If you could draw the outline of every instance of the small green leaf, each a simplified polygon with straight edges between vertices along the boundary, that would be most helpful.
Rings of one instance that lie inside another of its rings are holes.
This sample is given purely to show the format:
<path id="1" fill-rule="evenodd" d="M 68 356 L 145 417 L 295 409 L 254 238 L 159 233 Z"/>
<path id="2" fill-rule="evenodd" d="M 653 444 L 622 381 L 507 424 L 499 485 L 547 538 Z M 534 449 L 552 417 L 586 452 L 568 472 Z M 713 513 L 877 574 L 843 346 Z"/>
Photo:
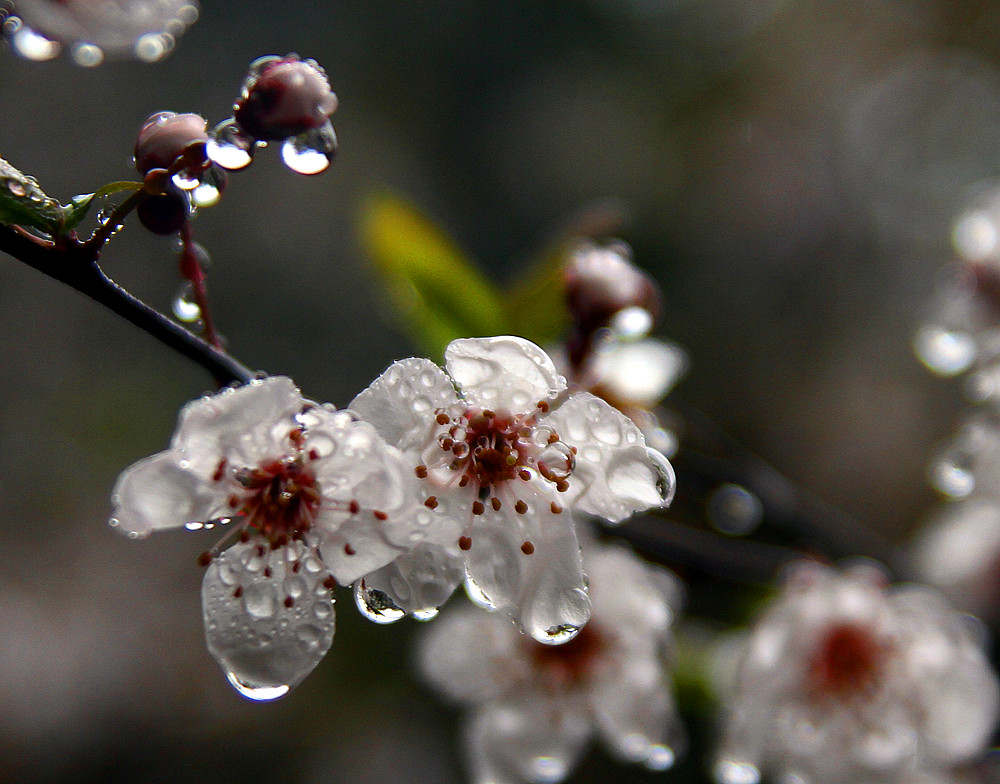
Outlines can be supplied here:
<path id="1" fill-rule="evenodd" d="M 57 233 L 62 219 L 63 209 L 59 202 L 45 194 L 39 187 L 35 179 L 23 173 L 0 157 L 0 223 L 30 227 L 52 234 Z"/>
<path id="2" fill-rule="evenodd" d="M 62 206 L 63 216 L 60 231 L 65 232 L 75 228 L 85 217 L 94 201 L 122 191 L 136 191 L 142 187 L 142 182 L 120 181 L 107 184 L 94 193 L 75 196 L 68 205 Z"/>
<path id="3" fill-rule="evenodd" d="M 362 242 L 385 283 L 389 298 L 402 325 L 414 331 L 415 340 L 433 356 L 440 356 L 448 342 L 456 338 L 498 335 L 509 331 L 499 293 L 449 237 L 428 218 L 407 202 L 391 194 L 379 194 L 370 200 L 363 211 L 361 229 Z"/>

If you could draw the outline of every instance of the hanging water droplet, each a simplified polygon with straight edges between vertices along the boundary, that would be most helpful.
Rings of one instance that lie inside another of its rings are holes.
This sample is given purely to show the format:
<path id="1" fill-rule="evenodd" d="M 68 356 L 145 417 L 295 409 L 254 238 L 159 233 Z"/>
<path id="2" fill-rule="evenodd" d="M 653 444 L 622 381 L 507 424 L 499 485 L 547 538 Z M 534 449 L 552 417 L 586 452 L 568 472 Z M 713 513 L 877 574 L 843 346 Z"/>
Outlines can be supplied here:
<path id="1" fill-rule="evenodd" d="M 572 624 L 558 624 L 560 625 L 550 627 L 544 630 L 544 641 L 534 634 L 531 635 L 537 640 L 549 644 L 562 644 L 576 637 L 582 628 Z"/>
<path id="2" fill-rule="evenodd" d="M 276 699 L 286 694 L 290 689 L 289 685 L 283 684 L 276 686 L 263 686 L 246 683 L 240 680 L 239 676 L 234 671 L 227 671 L 226 674 L 230 683 L 239 693 L 248 698 L 257 701 L 268 701 Z"/>
<path id="3" fill-rule="evenodd" d="M 395 622 L 404 616 L 405 612 L 394 603 L 385 592 L 365 587 L 363 581 L 358 581 L 354 588 L 354 598 L 359 611 L 367 618 L 375 623 L 384 624 Z"/>
<path id="4" fill-rule="evenodd" d="M 184 527 L 188 530 L 201 530 L 204 526 L 203 522 L 194 521 L 184 523 Z"/>
<path id="5" fill-rule="evenodd" d="M 180 170 L 172 176 L 173 183 L 183 190 L 191 191 L 198 187 L 201 182 L 200 178 L 193 176 L 188 170 Z"/>
<path id="6" fill-rule="evenodd" d="M 286 166 L 298 173 L 308 175 L 320 173 L 329 167 L 337 148 L 336 134 L 328 121 L 326 124 L 303 134 L 285 140 L 281 149 L 282 159 Z"/>
<path id="7" fill-rule="evenodd" d="M 191 198 L 192 204 L 196 207 L 208 207 L 216 205 L 221 197 L 221 188 L 215 183 L 205 177 L 191 192 Z"/>
<path id="8" fill-rule="evenodd" d="M 618 338 L 624 340 L 631 340 L 646 336 L 653 327 L 654 321 L 652 314 L 644 308 L 639 306 L 631 306 L 618 311 L 611 320 L 609 326 L 614 335 Z"/>
<path id="9" fill-rule="evenodd" d="M 201 311 L 199 305 L 194 301 L 193 296 L 192 287 L 190 283 L 185 283 L 182 287 L 179 293 L 172 303 L 172 310 L 176 318 L 185 323 L 193 323 L 198 321 L 201 317 Z"/>
<path id="10" fill-rule="evenodd" d="M 23 183 L 16 179 L 9 179 L 6 184 L 8 189 L 11 194 L 17 197 L 24 197 L 27 191 Z"/>
<path id="11" fill-rule="evenodd" d="M 80 66 L 90 68 L 99 66 L 104 60 L 104 52 L 100 47 L 94 44 L 85 42 L 81 42 L 72 47 L 71 54 L 74 61 Z"/>
<path id="12" fill-rule="evenodd" d="M 541 784 L 554 784 L 563 780 L 568 774 L 568 767 L 565 760 L 551 756 L 537 756 L 531 762 L 530 767 L 531 781 Z"/>
<path id="13" fill-rule="evenodd" d="M 953 331 L 934 325 L 922 327 L 916 335 L 914 349 L 920 361 L 934 373 L 946 377 L 958 375 L 968 369 L 976 359 L 977 349 L 975 340 L 972 335 L 959 331 Z"/>
<path id="14" fill-rule="evenodd" d="M 419 621 L 429 621 L 436 617 L 439 613 L 439 608 L 435 607 L 430 607 L 411 611 L 410 616 Z"/>
<path id="15" fill-rule="evenodd" d="M 661 453 L 654 449 L 647 448 L 647 454 L 657 473 L 656 489 L 662 501 L 663 505 L 667 506 L 672 502 L 676 488 L 676 476 L 671 464 Z"/>
<path id="16" fill-rule="evenodd" d="M 211 160 L 225 169 L 232 170 L 243 169 L 252 162 L 255 145 L 254 141 L 245 135 L 234 120 L 230 119 L 219 124 L 210 135 L 209 140 L 206 145 L 206 153 Z"/>

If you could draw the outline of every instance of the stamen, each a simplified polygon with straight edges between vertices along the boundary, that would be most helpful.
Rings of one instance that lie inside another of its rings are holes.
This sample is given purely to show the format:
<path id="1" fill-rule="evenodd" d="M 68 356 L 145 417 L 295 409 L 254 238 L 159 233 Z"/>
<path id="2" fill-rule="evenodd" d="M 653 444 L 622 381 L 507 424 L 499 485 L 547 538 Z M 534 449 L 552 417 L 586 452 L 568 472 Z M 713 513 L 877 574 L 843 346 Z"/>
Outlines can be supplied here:
<path id="1" fill-rule="evenodd" d="M 475 515 L 482 515 L 485 510 L 484 504 L 480 501 L 475 501 L 472 505 L 472 513 Z"/>
<path id="2" fill-rule="evenodd" d="M 522 500 L 518 500 L 515 505 L 515 511 L 519 514 L 524 514 L 528 512 L 528 507 L 526 503 Z"/>
<path id="3" fill-rule="evenodd" d="M 357 514 L 360 510 L 360 505 L 356 500 L 352 500 L 349 505 L 349 510 L 351 514 Z"/>
<path id="4" fill-rule="evenodd" d="M 529 541 L 525 541 L 521 546 L 521 551 L 526 555 L 530 555 L 534 553 L 535 549 L 533 543 Z"/>
<path id="5" fill-rule="evenodd" d="M 345 543 L 344 548 L 343 548 L 346 555 L 351 556 L 356 553 L 355 549 L 348 543 Z"/>
<path id="6" fill-rule="evenodd" d="M 293 596 L 286 596 L 283 603 L 286 608 L 292 608 L 295 603 Z"/>
<path id="7" fill-rule="evenodd" d="M 466 536 L 461 536 L 458 541 L 459 548 L 464 551 L 470 550 L 472 545 L 472 541 L 470 537 Z"/>
<path id="8" fill-rule="evenodd" d="M 560 505 L 555 502 L 551 502 L 550 509 L 553 514 L 558 514 L 562 513 L 563 509 Z"/>
<path id="9" fill-rule="evenodd" d="M 243 586 L 237 586 L 233 592 L 233 598 L 240 598 L 243 594 Z"/>
<path id="10" fill-rule="evenodd" d="M 427 478 L 428 474 L 428 468 L 424 465 L 418 465 L 415 469 L 415 474 L 418 478 L 423 479 Z"/>
<path id="11" fill-rule="evenodd" d="M 436 420 L 439 425 L 444 425 L 451 421 L 449 416 L 443 412 L 436 415 Z"/>
<path id="12" fill-rule="evenodd" d="M 424 502 L 425 506 L 431 509 L 435 509 L 438 505 L 438 501 L 435 496 L 429 496 Z"/>
<path id="13" fill-rule="evenodd" d="M 491 505 L 494 511 L 500 511 L 502 504 L 500 498 L 495 496 L 491 498 Z"/>
<path id="14" fill-rule="evenodd" d="M 197 558 L 197 562 L 199 566 L 206 567 L 210 564 L 213 558 L 212 554 L 207 551 L 200 553 Z"/>
<path id="15" fill-rule="evenodd" d="M 376 519 L 383 521 L 388 519 L 388 514 L 382 511 L 378 510 L 373 510 L 373 514 Z"/>
<path id="16" fill-rule="evenodd" d="M 322 585 L 326 588 L 331 590 L 336 586 L 336 582 L 332 575 L 329 575 L 323 580 Z"/>
<path id="17" fill-rule="evenodd" d="M 549 405 L 546 401 L 542 400 L 535 404 L 539 410 L 543 413 L 547 413 L 549 410 Z"/>

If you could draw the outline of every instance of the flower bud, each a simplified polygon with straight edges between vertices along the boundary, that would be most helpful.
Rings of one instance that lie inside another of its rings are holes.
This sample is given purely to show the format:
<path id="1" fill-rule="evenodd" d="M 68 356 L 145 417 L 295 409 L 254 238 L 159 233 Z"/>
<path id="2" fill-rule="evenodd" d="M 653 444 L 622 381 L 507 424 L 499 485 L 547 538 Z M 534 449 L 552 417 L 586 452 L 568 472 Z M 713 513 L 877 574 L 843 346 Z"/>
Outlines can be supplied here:
<path id="1" fill-rule="evenodd" d="M 578 249 L 565 266 L 564 275 L 566 300 L 573 321 L 581 333 L 588 334 L 610 324 L 616 315 L 627 310 L 644 311 L 648 316 L 649 327 L 660 311 L 660 295 L 656 282 L 631 261 L 631 250 L 621 242 L 604 246 L 586 244 Z"/>
<path id="2" fill-rule="evenodd" d="M 196 114 L 178 114 L 171 112 L 159 112 L 149 117 L 138 134 L 135 149 L 135 165 L 140 174 L 144 175 L 156 168 L 169 169 L 177 158 L 186 152 L 195 160 L 203 160 L 206 166 L 208 160 L 204 152 L 204 146 L 208 139 L 206 119 Z M 196 145 L 200 147 L 196 150 L 191 148 Z"/>
<path id="3" fill-rule="evenodd" d="M 139 204 L 136 209 L 136 214 L 144 227 L 155 234 L 168 235 L 177 232 L 189 218 L 191 211 L 190 199 L 187 193 L 169 180 L 165 186 L 163 193 L 150 195 Z"/>
<path id="4" fill-rule="evenodd" d="M 251 67 L 240 97 L 235 106 L 234 117 L 242 130 L 258 141 L 280 140 L 299 135 L 324 126 L 339 104 L 322 68 L 312 60 L 301 60 L 293 54 L 282 58 L 272 56 L 258 59 Z"/>

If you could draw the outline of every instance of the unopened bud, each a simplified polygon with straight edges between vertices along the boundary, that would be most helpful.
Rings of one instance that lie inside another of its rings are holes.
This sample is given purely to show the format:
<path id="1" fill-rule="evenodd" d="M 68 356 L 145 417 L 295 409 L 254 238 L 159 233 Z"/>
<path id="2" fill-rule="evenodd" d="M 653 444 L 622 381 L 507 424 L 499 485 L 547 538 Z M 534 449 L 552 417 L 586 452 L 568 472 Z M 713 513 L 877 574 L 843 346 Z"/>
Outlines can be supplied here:
<path id="1" fill-rule="evenodd" d="M 208 137 L 206 120 L 197 114 L 178 114 L 171 112 L 160 112 L 149 117 L 138 134 L 135 149 L 135 164 L 138 171 L 144 175 L 154 168 L 169 169 L 180 155 L 187 154 L 192 161 L 196 170 L 202 169 L 209 163 L 204 151 Z"/>
<path id="2" fill-rule="evenodd" d="M 588 244 L 580 247 L 567 263 L 564 272 L 566 301 L 573 320 L 580 332 L 587 334 L 610 324 L 616 315 L 624 311 L 643 311 L 648 314 L 649 327 L 660 311 L 660 293 L 655 281 L 632 262 L 630 249 L 621 242 L 603 246 Z"/>
<path id="3" fill-rule="evenodd" d="M 272 56 L 260 58 L 252 64 L 240 97 L 235 106 L 234 118 L 244 132 L 258 141 L 280 140 L 299 135 L 324 126 L 339 104 L 322 68 L 313 60 L 301 60 L 293 54 L 285 57 Z"/>

